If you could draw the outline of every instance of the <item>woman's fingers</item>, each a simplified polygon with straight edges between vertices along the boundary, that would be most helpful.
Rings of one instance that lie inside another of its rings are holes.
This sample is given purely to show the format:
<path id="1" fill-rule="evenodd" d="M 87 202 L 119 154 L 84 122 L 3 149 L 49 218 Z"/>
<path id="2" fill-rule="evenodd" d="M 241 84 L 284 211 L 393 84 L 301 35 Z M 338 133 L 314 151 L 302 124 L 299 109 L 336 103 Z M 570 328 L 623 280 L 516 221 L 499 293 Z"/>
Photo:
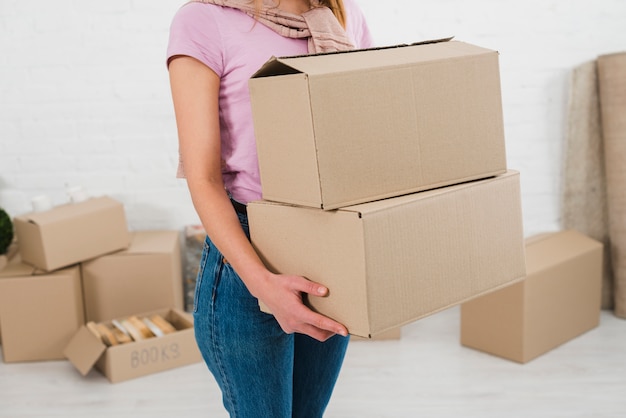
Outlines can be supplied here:
<path id="1" fill-rule="evenodd" d="M 337 334 L 344 336 L 344 337 L 348 335 L 348 332 L 345 326 L 327 317 L 320 314 L 314 312 L 307 308 L 308 313 L 307 314 L 308 316 L 305 322 L 305 324 L 309 325 L 318 330 L 329 333 L 332 335 Z"/>
<path id="2" fill-rule="evenodd" d="M 322 297 L 328 294 L 328 289 L 324 286 L 318 283 L 313 282 L 299 276 L 282 277 L 284 285 L 288 283 L 287 286 L 294 299 L 289 303 L 284 303 L 285 299 L 282 300 L 281 307 L 285 311 L 273 311 L 274 314 L 284 331 L 288 333 L 296 332 L 306 334 L 318 340 L 323 341 L 336 334 L 347 336 L 348 332 L 345 326 L 325 316 L 313 311 L 303 304 L 301 295 L 304 293 L 314 296 Z"/>
<path id="3" fill-rule="evenodd" d="M 303 277 L 299 276 L 291 276 L 291 286 L 297 291 L 315 296 L 319 296 L 322 297 L 328 295 L 328 289 L 323 285 L 309 280 Z"/>

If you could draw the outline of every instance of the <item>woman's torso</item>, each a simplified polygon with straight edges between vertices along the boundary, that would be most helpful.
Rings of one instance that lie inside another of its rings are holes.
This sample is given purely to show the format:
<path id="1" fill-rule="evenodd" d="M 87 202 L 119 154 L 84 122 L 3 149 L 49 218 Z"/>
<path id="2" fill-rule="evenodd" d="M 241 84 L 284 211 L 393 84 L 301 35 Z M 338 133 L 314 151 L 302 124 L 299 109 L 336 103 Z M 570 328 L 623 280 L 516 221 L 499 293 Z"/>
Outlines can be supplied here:
<path id="1" fill-rule="evenodd" d="M 261 188 L 248 85 L 249 78 L 272 56 L 286 56 L 307 54 L 307 39 L 285 38 L 240 10 L 208 4 L 191 2 L 181 8 L 172 22 L 168 52 L 168 59 L 175 55 L 189 55 L 203 62 L 220 76 L 219 114 L 223 165 L 222 169 L 225 186 L 235 199 L 244 203 L 261 198 Z M 348 17 L 346 31 L 350 39 L 357 48 L 372 47 L 371 38 L 361 12 L 356 7 L 352 0 L 344 0 Z M 180 164 L 179 174 L 184 175 L 184 170 Z"/>

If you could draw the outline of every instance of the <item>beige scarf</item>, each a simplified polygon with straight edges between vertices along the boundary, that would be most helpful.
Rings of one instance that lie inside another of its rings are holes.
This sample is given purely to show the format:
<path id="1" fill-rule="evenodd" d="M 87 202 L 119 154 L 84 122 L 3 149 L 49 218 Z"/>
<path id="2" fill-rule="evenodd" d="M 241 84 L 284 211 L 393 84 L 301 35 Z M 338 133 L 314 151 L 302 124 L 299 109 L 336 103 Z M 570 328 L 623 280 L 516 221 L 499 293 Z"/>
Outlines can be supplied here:
<path id="1" fill-rule="evenodd" d="M 354 45 L 349 40 L 344 29 L 328 7 L 318 5 L 301 15 L 285 12 L 276 7 L 276 2 L 272 0 L 263 0 L 263 7 L 257 13 L 253 1 L 249 0 L 191 0 L 196 2 L 207 3 L 238 9 L 255 18 L 282 36 L 293 38 L 308 38 L 308 53 L 321 53 L 354 49 Z"/>

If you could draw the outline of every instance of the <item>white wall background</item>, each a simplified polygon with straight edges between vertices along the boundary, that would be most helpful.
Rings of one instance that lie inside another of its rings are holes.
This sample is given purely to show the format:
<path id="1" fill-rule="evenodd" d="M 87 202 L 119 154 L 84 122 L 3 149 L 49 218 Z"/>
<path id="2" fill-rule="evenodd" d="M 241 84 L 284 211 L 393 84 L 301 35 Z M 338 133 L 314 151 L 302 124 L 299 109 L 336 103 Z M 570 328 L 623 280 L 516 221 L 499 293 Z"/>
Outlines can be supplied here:
<path id="1" fill-rule="evenodd" d="M 197 222 L 184 181 L 176 179 L 177 140 L 164 57 L 170 20 L 183 1 L 113 0 L 105 1 L 81 0 L 0 0 L 0 206 L 14 216 L 30 211 L 32 197 L 47 193 L 56 204 L 66 202 L 66 185 L 83 185 L 91 195 L 110 195 L 124 203 L 131 229 L 176 229 Z M 509 167 L 521 171 L 525 234 L 559 229 L 561 158 L 566 124 L 569 76 L 573 68 L 602 54 L 626 50 L 626 2 L 622 0 L 437 0 L 427 1 L 405 0 L 359 0 L 379 46 L 453 35 L 460 40 L 499 50 L 507 150 Z"/>

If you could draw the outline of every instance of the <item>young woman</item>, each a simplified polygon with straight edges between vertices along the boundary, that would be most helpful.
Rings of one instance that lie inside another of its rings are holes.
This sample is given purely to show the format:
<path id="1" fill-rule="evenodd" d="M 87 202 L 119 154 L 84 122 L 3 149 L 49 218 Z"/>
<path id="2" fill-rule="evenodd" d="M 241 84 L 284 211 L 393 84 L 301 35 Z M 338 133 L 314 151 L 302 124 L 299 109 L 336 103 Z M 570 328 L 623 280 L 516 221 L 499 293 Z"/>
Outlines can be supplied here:
<path id="1" fill-rule="evenodd" d="M 194 206 L 207 233 L 196 286 L 194 313 L 196 339 L 205 361 L 222 391 L 224 406 L 233 417 L 321 417 L 329 400 L 341 367 L 348 341 L 347 330 L 343 325 L 310 310 L 302 303 L 302 293 L 323 297 L 329 290 L 300 276 L 272 274 L 263 264 L 249 242 L 245 203 L 262 198 L 247 79 L 272 56 L 286 56 L 372 46 L 370 34 L 362 13 L 353 0 L 204 0 L 185 4 L 175 15 L 171 27 L 167 61 L 178 131 L 180 156 L 179 176 L 186 178 Z M 274 313 L 270 315 L 259 310 L 259 299 Z"/>

